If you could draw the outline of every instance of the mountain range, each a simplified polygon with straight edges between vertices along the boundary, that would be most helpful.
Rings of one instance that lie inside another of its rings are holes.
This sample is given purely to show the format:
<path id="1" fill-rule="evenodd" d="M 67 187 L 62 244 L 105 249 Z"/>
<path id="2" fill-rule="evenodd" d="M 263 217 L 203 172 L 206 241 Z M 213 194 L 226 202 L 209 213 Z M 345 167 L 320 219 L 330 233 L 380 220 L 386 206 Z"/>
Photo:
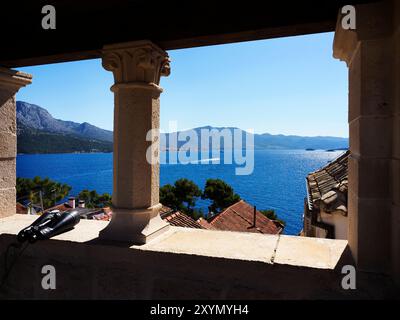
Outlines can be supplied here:
<path id="1" fill-rule="evenodd" d="M 308 149 L 337 150 L 348 149 L 348 138 L 325 136 L 317 136 L 311 137 L 291 135 L 281 135 L 283 134 L 273 135 L 268 133 L 260 134 L 247 133 L 247 135 L 253 139 L 254 139 L 254 150 L 273 149 Z M 233 145 L 234 131 L 238 132 L 242 140 L 238 147 L 246 148 L 246 142 L 245 131 L 235 127 L 219 127 L 205 126 L 192 129 L 190 131 L 195 131 L 197 137 L 201 137 L 200 132 L 203 130 L 214 130 L 215 133 L 211 133 L 211 138 L 215 135 L 222 136 L 222 129 L 228 132 L 232 138 L 229 145 Z M 171 134 L 181 134 L 183 138 L 190 135 L 189 130 L 172 133 L 166 133 L 164 137 L 161 137 L 161 149 L 171 149 L 168 143 Z M 188 139 L 185 141 L 178 141 L 177 145 L 177 149 L 181 149 Z M 229 149 L 232 147 L 223 145 L 225 140 L 221 139 L 221 149 Z M 199 138 L 199 139 L 196 149 L 200 150 L 204 149 Z M 211 139 L 210 138 L 208 149 L 212 149 Z"/>
<path id="2" fill-rule="evenodd" d="M 57 153 L 80 152 L 112 152 L 113 132 L 99 128 L 86 122 L 80 123 L 56 119 L 45 109 L 36 105 L 21 101 L 17 101 L 16 105 L 17 117 L 18 153 Z M 324 136 L 309 137 L 290 135 L 274 135 L 267 133 L 262 134 L 254 134 L 254 149 L 323 149 L 327 150 L 348 149 L 348 138 Z M 238 129 L 242 136 L 243 147 L 245 145 L 245 137 L 243 133 L 240 129 L 231 127 L 217 127 L 206 126 L 192 129 L 199 134 L 203 128 L 209 130 L 215 129 L 213 135 L 225 128 L 231 133 Z M 171 133 L 166 133 L 161 140 L 161 149 L 166 149 L 170 148 L 168 143 Z M 178 148 L 182 147 L 185 141 L 179 141 Z M 202 147 L 199 140 L 198 145 L 198 150 Z M 187 134 L 186 130 L 178 133 Z M 222 140 L 221 149 L 225 148 Z M 209 147 L 211 149 L 211 141 Z"/>
<path id="3" fill-rule="evenodd" d="M 17 128 L 17 149 L 18 153 L 61 153 L 84 152 L 112 152 L 113 148 L 112 142 L 113 140 L 113 132 L 107 130 L 101 129 L 86 122 L 80 123 L 56 119 L 45 109 L 36 105 L 20 101 L 16 101 Z"/>
<path id="4" fill-rule="evenodd" d="M 99 128 L 86 122 L 80 123 L 56 119 L 45 109 L 36 105 L 30 104 L 26 102 L 17 101 L 16 106 L 18 129 L 27 127 L 52 133 L 72 135 L 93 139 L 112 142 L 113 140 L 113 132 Z"/>

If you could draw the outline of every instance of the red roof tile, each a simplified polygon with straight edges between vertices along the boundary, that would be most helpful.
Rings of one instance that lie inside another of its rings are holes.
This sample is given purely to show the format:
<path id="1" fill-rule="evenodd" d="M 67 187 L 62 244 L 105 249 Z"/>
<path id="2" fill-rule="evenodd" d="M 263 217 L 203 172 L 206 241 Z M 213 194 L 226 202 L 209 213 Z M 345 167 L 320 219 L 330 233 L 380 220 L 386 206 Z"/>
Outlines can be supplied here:
<path id="1" fill-rule="evenodd" d="M 307 193 L 308 209 L 311 210 L 315 209 L 318 210 L 322 210 L 327 213 L 340 211 L 343 215 L 347 216 L 347 201 L 348 179 L 348 159 L 351 152 L 347 151 L 335 159 L 322 168 L 309 174 L 306 179 L 307 185 Z"/>
<path id="2" fill-rule="evenodd" d="M 163 220 L 167 221 L 170 225 L 174 226 L 183 227 L 202 229 L 204 229 L 204 227 L 192 218 L 185 214 L 179 211 L 175 211 L 168 207 L 164 206 L 163 206 L 160 211 L 160 215 Z"/>
<path id="3" fill-rule="evenodd" d="M 273 221 L 263 215 L 260 211 L 256 210 L 256 227 L 253 226 L 254 218 L 254 207 L 242 200 L 232 205 L 220 213 L 211 218 L 209 222 L 212 226 L 219 230 L 260 233 L 265 234 L 278 234 L 282 232 L 283 228 L 279 222 Z"/>
<path id="4" fill-rule="evenodd" d="M 197 221 L 203 228 L 211 230 L 215 230 L 217 229 L 204 218 L 202 218 L 200 217 Z"/>
<path id="5" fill-rule="evenodd" d="M 21 204 L 17 202 L 16 205 L 16 213 L 21 214 L 26 214 L 28 213 L 28 209 L 24 206 Z"/>

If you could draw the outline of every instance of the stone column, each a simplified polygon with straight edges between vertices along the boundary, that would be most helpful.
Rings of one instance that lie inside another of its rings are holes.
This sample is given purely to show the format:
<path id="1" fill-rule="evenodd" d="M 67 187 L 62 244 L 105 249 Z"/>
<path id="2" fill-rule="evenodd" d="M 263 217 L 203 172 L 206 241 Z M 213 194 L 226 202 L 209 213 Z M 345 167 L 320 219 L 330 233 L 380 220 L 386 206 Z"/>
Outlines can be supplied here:
<path id="1" fill-rule="evenodd" d="M 145 243 L 168 229 L 169 225 L 160 218 L 159 211 L 161 207 L 159 203 L 159 164 L 154 162 L 154 158 L 158 158 L 160 154 L 150 154 L 150 159 L 146 158 L 150 145 L 158 139 L 154 137 L 154 141 L 147 141 L 147 133 L 153 129 L 159 129 L 160 104 L 159 97 L 162 90 L 159 86 L 160 76 L 169 76 L 169 59 L 167 53 L 149 41 L 134 42 L 112 45 L 104 47 L 102 62 L 104 69 L 113 72 L 115 83 L 111 88 L 114 93 L 114 151 L 113 212 L 112 220 L 108 226 L 100 232 L 100 238 L 122 241 L 129 241 L 140 244 Z"/>
<path id="2" fill-rule="evenodd" d="M 356 6 L 356 30 L 344 30 L 341 26 L 341 17 L 339 17 L 334 40 L 334 57 L 346 62 L 349 69 L 349 115 L 350 145 L 351 155 L 349 159 L 349 191 L 348 195 L 349 219 L 349 244 L 358 268 L 365 271 L 396 274 L 392 269 L 395 258 L 400 253 L 399 246 L 392 239 L 393 234 L 399 230 L 399 218 L 393 216 L 391 207 L 393 198 L 392 173 L 395 157 L 393 153 L 394 131 L 399 124 L 394 124 L 394 117 L 396 110 L 394 95 L 396 85 L 394 65 L 397 54 L 393 45 L 393 24 L 394 2 L 389 0 L 382 2 Z M 394 245 L 399 252 L 395 253 Z"/>
<path id="3" fill-rule="evenodd" d="M 15 95 L 20 88 L 31 83 L 32 76 L 21 72 L 0 67 L 0 218 L 15 214 L 16 210 L 16 154 L 17 150 L 16 123 L 16 104 Z"/>

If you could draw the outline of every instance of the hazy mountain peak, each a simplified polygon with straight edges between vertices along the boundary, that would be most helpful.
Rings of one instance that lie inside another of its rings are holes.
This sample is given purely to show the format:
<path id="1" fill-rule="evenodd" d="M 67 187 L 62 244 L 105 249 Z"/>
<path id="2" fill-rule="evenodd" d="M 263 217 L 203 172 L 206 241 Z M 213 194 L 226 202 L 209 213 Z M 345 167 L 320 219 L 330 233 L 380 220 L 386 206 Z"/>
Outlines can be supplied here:
<path id="1" fill-rule="evenodd" d="M 81 123 L 56 119 L 45 109 L 39 106 L 21 101 L 16 101 L 17 121 L 17 125 L 19 130 L 25 127 L 30 129 L 41 130 L 47 132 L 61 134 L 67 134 L 79 136 L 85 138 L 93 139 L 111 142 L 113 141 L 113 132 L 99 128 L 87 122 Z"/>

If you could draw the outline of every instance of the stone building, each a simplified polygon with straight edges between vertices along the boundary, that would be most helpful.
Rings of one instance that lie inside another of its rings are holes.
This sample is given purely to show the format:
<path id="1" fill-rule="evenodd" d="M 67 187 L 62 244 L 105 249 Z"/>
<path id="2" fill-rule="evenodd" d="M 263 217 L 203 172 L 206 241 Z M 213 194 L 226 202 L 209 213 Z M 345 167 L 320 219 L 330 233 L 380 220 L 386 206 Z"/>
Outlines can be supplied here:
<path id="1" fill-rule="evenodd" d="M 204 220 L 201 225 L 210 226 L 208 229 L 242 232 L 249 232 L 263 234 L 280 234 L 283 230 L 284 226 L 280 222 L 269 219 L 254 207 L 243 200 L 240 200 L 217 214 L 216 214 L 208 219 L 206 224 Z"/>
<path id="2" fill-rule="evenodd" d="M 160 211 L 160 215 L 163 220 L 167 221 L 170 225 L 178 227 L 182 227 L 200 229 L 207 229 L 195 220 L 186 214 L 182 212 L 174 210 L 168 207 L 163 205 Z"/>
<path id="3" fill-rule="evenodd" d="M 347 217 L 348 213 L 348 159 L 351 152 L 348 151 L 343 154 L 322 168 L 308 175 L 306 179 L 307 198 L 305 198 L 303 221 L 303 234 L 308 237 L 313 237 L 337 239 L 347 239 L 348 235 L 348 221 Z"/>

